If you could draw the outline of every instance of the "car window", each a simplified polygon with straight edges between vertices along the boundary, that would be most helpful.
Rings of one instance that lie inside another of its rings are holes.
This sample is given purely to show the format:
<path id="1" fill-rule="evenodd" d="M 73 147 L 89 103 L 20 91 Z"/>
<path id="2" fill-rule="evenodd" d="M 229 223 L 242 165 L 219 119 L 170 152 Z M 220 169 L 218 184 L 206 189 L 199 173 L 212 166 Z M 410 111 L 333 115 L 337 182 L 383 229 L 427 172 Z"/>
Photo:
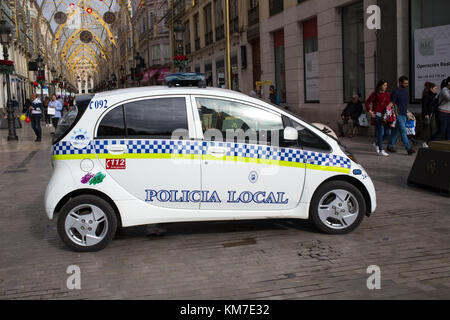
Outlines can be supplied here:
<path id="1" fill-rule="evenodd" d="M 311 131 L 296 121 L 290 119 L 292 127 L 293 127 L 298 131 L 299 139 L 299 145 L 304 149 L 309 149 L 326 152 L 330 152 L 331 148 L 328 143 Z"/>
<path id="2" fill-rule="evenodd" d="M 205 140 L 226 141 L 230 142 L 255 143 L 267 145 L 275 144 L 275 134 L 279 138 L 280 131 L 284 129 L 281 116 L 271 112 L 255 107 L 235 102 L 225 100 L 210 98 L 196 98 L 197 106 L 202 125 Z"/>
<path id="3" fill-rule="evenodd" d="M 178 129 L 188 130 L 188 124 L 185 98 L 181 97 L 177 98 L 163 98 L 143 100 L 128 103 L 124 105 L 126 126 L 126 132 L 128 137 L 142 137 L 156 139 L 170 139 L 174 131 Z"/>
<path id="4" fill-rule="evenodd" d="M 109 111 L 101 121 L 97 133 L 97 138 L 121 137 L 125 137 L 126 135 L 125 125 L 124 118 L 123 106 L 119 106 Z"/>

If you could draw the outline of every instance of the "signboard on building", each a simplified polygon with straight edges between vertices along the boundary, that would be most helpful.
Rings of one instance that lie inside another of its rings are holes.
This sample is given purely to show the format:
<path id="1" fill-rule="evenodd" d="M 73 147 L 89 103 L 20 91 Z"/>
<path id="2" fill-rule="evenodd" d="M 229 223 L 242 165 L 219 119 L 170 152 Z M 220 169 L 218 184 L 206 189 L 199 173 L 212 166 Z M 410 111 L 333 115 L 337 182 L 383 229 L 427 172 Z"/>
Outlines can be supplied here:
<path id="1" fill-rule="evenodd" d="M 450 25 L 429 28 L 416 29 L 414 34 L 415 44 L 415 99 L 421 99 L 425 82 L 432 82 L 440 87 L 442 80 L 450 76 Z"/>
<path id="2" fill-rule="evenodd" d="M 319 101 L 320 97 L 319 96 L 319 73 L 318 68 L 319 70 L 318 59 L 318 51 L 313 52 L 305 54 L 305 67 L 306 89 L 306 101 Z"/>

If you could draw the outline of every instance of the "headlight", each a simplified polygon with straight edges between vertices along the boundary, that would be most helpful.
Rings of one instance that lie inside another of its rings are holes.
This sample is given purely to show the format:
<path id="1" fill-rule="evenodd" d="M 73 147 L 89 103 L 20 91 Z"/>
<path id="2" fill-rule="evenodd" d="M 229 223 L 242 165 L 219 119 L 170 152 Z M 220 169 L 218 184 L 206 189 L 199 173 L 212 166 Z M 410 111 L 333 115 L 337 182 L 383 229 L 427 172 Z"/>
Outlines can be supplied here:
<path id="1" fill-rule="evenodd" d="M 341 149 L 350 159 L 356 163 L 358 163 L 355 157 L 349 149 L 341 143 L 339 142 L 338 141 L 339 146 Z"/>

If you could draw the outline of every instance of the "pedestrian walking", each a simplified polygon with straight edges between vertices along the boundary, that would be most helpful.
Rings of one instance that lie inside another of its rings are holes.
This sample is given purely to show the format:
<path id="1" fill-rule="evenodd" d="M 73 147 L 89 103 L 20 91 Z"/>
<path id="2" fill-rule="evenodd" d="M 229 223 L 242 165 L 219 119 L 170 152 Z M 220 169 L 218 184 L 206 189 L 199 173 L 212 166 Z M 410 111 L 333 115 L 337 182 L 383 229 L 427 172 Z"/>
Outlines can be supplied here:
<path id="1" fill-rule="evenodd" d="M 48 105 L 50 101 L 49 97 L 47 96 L 46 95 L 43 101 L 44 112 L 44 116 L 46 125 L 46 127 L 50 127 L 51 125 L 51 115 L 48 114 Z"/>
<path id="2" fill-rule="evenodd" d="M 56 99 L 56 95 L 54 93 L 52 96 L 52 100 L 49 104 L 49 108 L 55 109 L 54 114 L 52 118 L 52 122 L 54 129 L 55 127 L 55 132 L 58 125 L 59 119 L 60 119 L 62 115 L 61 113 L 63 109 L 63 107 L 61 103 Z"/>
<path id="3" fill-rule="evenodd" d="M 376 153 L 381 156 L 390 156 L 383 148 L 383 143 L 384 139 L 390 135 L 390 129 L 383 120 L 386 110 L 387 106 L 391 104 L 390 95 L 387 91 L 388 85 L 387 81 L 381 79 L 377 84 L 375 91 L 370 95 L 365 104 L 366 109 L 373 119 L 376 127 L 376 141 L 375 145 Z"/>
<path id="4" fill-rule="evenodd" d="M 449 77 L 443 81 L 442 85 L 443 87 L 439 95 L 439 102 L 437 117 L 438 123 L 439 123 L 437 132 L 431 136 L 431 139 L 427 142 L 439 140 L 445 134 L 445 140 L 450 140 L 450 77 Z"/>
<path id="5" fill-rule="evenodd" d="M 36 137 L 36 142 L 40 142 L 42 137 L 42 131 L 40 122 L 42 117 L 43 108 L 43 104 L 41 100 L 38 97 L 36 93 L 32 93 L 32 103 L 30 107 L 29 106 L 29 110 L 31 113 L 31 124 L 32 128 L 35 133 Z"/>
<path id="6" fill-rule="evenodd" d="M 430 82 L 426 82 L 424 90 L 422 96 L 422 106 L 423 136 L 425 141 L 422 146 L 426 148 L 428 147 L 427 141 L 431 140 L 432 134 L 432 127 L 433 119 L 436 119 L 436 115 L 438 110 L 438 105 L 437 92 L 438 88 L 436 84 Z"/>
<path id="7" fill-rule="evenodd" d="M 399 79 L 399 83 L 398 87 L 393 90 L 391 94 L 391 101 L 393 105 L 397 107 L 396 117 L 397 119 L 396 125 L 389 142 L 387 149 L 390 152 L 395 153 L 396 150 L 394 146 L 400 134 L 403 143 L 408 155 L 412 155 L 416 152 L 411 146 L 408 138 L 406 124 L 407 120 L 408 106 L 408 93 L 409 79 L 405 76 L 401 76 Z"/>
<path id="8" fill-rule="evenodd" d="M 339 132 L 341 137 L 349 136 L 351 138 L 353 137 L 353 133 L 355 125 L 363 110 L 363 107 L 358 94 L 353 94 L 351 103 L 350 101 L 347 105 L 341 114 L 341 118 L 338 122 Z"/>

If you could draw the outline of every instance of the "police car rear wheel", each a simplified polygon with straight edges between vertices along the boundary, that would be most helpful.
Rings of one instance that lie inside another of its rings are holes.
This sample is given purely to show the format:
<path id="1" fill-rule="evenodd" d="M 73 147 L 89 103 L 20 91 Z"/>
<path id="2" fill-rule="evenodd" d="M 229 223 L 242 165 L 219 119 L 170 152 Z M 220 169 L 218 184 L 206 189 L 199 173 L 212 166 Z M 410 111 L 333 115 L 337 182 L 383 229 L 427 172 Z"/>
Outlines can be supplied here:
<path id="1" fill-rule="evenodd" d="M 103 249 L 113 238 L 117 228 L 117 219 L 114 210 L 108 202 L 98 197 L 90 195 L 82 195 L 74 198 L 64 205 L 60 212 L 58 219 L 58 233 L 63 242 L 70 248 L 75 251 L 84 252 L 97 251 Z"/>
<path id="2" fill-rule="evenodd" d="M 366 210 L 366 206 L 364 198 L 360 191 L 356 187 L 349 183 L 344 181 L 331 181 L 318 188 L 311 203 L 310 212 L 310 218 L 319 229 L 324 232 L 330 234 L 343 234 L 348 233 L 355 229 L 362 221 Z"/>

